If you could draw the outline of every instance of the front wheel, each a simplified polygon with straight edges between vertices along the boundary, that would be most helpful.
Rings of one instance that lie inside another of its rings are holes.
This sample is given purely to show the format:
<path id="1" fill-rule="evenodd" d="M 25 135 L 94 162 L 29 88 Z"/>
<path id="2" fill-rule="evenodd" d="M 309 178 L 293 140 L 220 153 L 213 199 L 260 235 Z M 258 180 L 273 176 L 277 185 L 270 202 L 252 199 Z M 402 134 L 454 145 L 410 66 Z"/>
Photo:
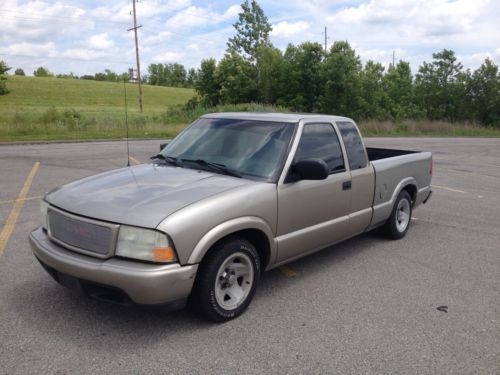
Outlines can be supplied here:
<path id="1" fill-rule="evenodd" d="M 260 260 L 257 252 L 253 245 L 244 239 L 232 236 L 216 245 L 209 253 L 200 266 L 199 274 L 196 281 L 192 297 L 195 307 L 207 318 L 213 321 L 220 322 L 232 319 L 242 314 L 250 303 L 255 293 L 257 284 L 260 277 Z"/>
<path id="2" fill-rule="evenodd" d="M 404 190 L 398 195 L 390 217 L 384 225 L 383 230 L 388 237 L 394 239 L 399 239 L 405 236 L 405 235 L 408 230 L 411 221 L 412 209 L 412 204 L 410 194 Z"/>

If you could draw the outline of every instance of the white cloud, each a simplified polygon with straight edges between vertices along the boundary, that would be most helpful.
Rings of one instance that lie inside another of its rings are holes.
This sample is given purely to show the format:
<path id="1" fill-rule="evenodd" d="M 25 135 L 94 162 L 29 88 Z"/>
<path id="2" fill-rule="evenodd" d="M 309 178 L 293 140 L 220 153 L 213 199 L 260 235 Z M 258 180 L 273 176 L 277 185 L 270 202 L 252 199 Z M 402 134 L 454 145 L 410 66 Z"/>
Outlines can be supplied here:
<path id="1" fill-rule="evenodd" d="M 137 16 L 139 21 L 152 17 L 156 17 L 185 8 L 191 4 L 191 0 L 150 0 L 142 2 L 137 2 L 136 6 Z M 109 5 L 94 8 L 91 12 L 92 15 L 101 19 L 107 19 L 116 22 L 132 23 L 132 6 L 130 0 L 119 0 L 117 1 L 109 2 Z"/>
<path id="2" fill-rule="evenodd" d="M 469 68 L 473 70 L 478 68 L 485 60 L 487 58 L 494 59 L 499 57 L 500 54 L 496 53 L 495 52 L 496 56 L 489 52 L 478 52 L 480 53 L 467 54 L 463 54 L 457 55 L 457 59 L 462 63 L 465 69 Z"/>
<path id="3" fill-rule="evenodd" d="M 51 2 L 38 0 L 21 3 L 16 0 L 2 0 L 0 8 L 2 12 L 2 30 L 0 34 L 0 40 L 9 42 L 30 41 L 41 41 L 49 36 L 57 38 L 61 35 L 73 35 L 78 31 L 82 31 L 93 28 L 94 23 L 90 20 L 84 21 L 80 18 L 86 14 L 83 8 L 58 2 Z"/>
<path id="4" fill-rule="evenodd" d="M 6 47 L 0 47 L 0 54 L 23 55 L 32 56 L 49 57 L 53 57 L 57 55 L 56 47 L 54 42 L 42 43 L 35 43 L 23 42 L 21 43 L 15 43 L 10 45 Z"/>
<path id="5" fill-rule="evenodd" d="M 232 5 L 223 13 L 218 13 L 214 12 L 209 9 L 195 6 L 191 6 L 180 11 L 172 17 L 166 22 L 166 27 L 169 29 L 184 29 L 192 27 L 196 27 L 210 25 L 215 25 L 234 18 L 239 13 L 241 9 L 239 5 Z"/>
<path id="6" fill-rule="evenodd" d="M 342 30 L 342 34 L 363 33 L 367 34 L 365 39 L 372 39 L 376 37 L 395 40 L 402 39 L 413 42 L 417 40 L 429 42 L 434 40 L 447 38 L 453 35 L 465 34 L 473 28 L 478 16 L 487 4 L 489 0 L 477 0 L 473 2 L 469 0 L 459 0 L 451 2 L 446 0 L 422 0 L 413 2 L 389 0 L 372 0 L 355 7 L 348 7 L 326 18 L 329 23 L 333 24 L 335 29 Z"/>
<path id="7" fill-rule="evenodd" d="M 183 58 L 184 54 L 180 52 L 163 52 L 152 57 L 152 61 L 158 63 L 179 62 Z"/>
<path id="8" fill-rule="evenodd" d="M 167 31 L 164 31 L 159 33 L 147 36 L 142 39 L 142 44 L 147 45 L 153 45 L 162 43 L 166 41 L 172 37 L 172 33 Z"/>
<path id="9" fill-rule="evenodd" d="M 108 33 L 100 33 L 102 34 L 98 34 L 90 36 L 87 40 L 87 44 L 90 49 L 99 50 L 107 50 L 114 47 L 115 44 L 113 40 L 109 37 Z"/>
<path id="10" fill-rule="evenodd" d="M 301 33 L 309 28 L 310 26 L 308 22 L 302 21 L 294 22 L 290 23 L 286 21 L 282 21 L 275 25 L 273 25 L 272 36 L 277 37 L 289 37 L 293 35 Z"/>

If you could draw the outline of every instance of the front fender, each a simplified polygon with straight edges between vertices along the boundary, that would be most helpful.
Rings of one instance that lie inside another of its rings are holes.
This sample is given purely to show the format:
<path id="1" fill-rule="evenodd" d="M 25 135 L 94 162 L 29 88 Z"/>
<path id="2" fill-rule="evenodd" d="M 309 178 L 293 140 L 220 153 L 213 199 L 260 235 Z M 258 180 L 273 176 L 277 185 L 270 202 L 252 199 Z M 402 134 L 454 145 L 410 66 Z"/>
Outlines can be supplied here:
<path id="1" fill-rule="evenodd" d="M 277 254 L 277 248 L 271 228 L 263 219 L 255 216 L 246 216 L 229 220 L 216 226 L 207 232 L 196 245 L 188 260 L 188 264 L 193 264 L 200 263 L 207 252 L 217 241 L 231 234 L 242 230 L 253 229 L 259 230 L 265 234 L 268 240 L 270 251 L 269 264 L 274 264 Z"/>

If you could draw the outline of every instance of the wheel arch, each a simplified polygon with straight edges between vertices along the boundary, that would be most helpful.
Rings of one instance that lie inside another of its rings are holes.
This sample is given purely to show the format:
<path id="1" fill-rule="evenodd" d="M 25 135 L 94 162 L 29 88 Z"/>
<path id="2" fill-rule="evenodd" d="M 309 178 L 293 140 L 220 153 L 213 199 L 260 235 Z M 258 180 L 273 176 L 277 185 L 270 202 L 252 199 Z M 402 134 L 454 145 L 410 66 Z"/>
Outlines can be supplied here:
<path id="1" fill-rule="evenodd" d="M 414 202 L 416 198 L 418 189 L 417 188 L 417 183 L 415 178 L 411 177 L 407 177 L 398 183 L 390 199 L 391 207 L 395 204 L 396 200 L 400 193 L 404 190 L 408 191 L 409 194 L 412 199 L 412 202 Z"/>
<path id="2" fill-rule="evenodd" d="M 258 217 L 240 217 L 220 224 L 213 228 L 205 234 L 197 244 L 191 254 L 188 260 L 188 264 L 193 264 L 200 263 L 208 252 L 220 241 L 232 235 L 241 237 L 252 243 L 261 257 L 262 269 L 266 269 L 276 258 L 277 250 L 273 233 L 269 225 L 262 219 Z"/>
<path id="3" fill-rule="evenodd" d="M 409 194 L 411 198 L 411 203 L 412 207 L 414 206 L 417 198 L 417 194 L 418 190 L 416 184 L 413 182 L 409 182 L 408 184 L 404 185 L 398 193 L 398 195 L 403 191 L 407 191 Z"/>

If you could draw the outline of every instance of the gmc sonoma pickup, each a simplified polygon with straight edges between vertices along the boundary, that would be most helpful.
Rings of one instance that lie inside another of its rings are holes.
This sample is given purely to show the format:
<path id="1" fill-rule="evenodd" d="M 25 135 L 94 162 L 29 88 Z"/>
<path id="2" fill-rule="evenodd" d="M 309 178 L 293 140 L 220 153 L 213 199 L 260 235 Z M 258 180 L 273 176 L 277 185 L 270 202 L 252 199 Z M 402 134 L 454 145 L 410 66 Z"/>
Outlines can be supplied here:
<path id="1" fill-rule="evenodd" d="M 379 226 L 390 238 L 399 239 L 405 235 L 410 225 L 412 210 L 429 199 L 431 193 L 432 153 L 385 149 L 365 148 L 356 125 L 350 118 L 309 114 L 217 113 L 203 116 L 190 125 L 157 154 L 150 163 L 110 171 L 69 183 L 47 193 L 41 204 L 44 225 L 30 234 L 30 244 L 36 257 L 51 276 L 62 285 L 78 290 L 91 297 L 116 303 L 163 304 L 180 307 L 188 301 L 207 318 L 216 321 L 228 320 L 242 314 L 253 298 L 261 273 Z"/>

